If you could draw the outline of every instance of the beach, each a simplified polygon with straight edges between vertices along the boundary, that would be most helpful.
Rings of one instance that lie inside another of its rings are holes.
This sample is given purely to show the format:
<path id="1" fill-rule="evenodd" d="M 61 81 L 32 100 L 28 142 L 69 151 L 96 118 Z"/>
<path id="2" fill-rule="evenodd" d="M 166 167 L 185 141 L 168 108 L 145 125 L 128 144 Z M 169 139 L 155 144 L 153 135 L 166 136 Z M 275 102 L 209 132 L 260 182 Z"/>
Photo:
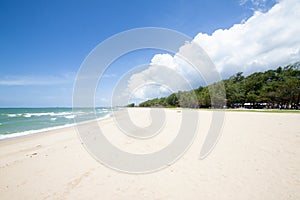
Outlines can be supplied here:
<path id="1" fill-rule="evenodd" d="M 155 172 L 143 174 L 133 174 L 121 172 L 109 168 L 94 159 L 86 150 L 82 144 L 75 127 L 69 127 L 21 137 L 8 139 L 0 141 L 0 199 L 108 199 L 112 200 L 137 199 L 161 200 L 186 199 L 192 200 L 205 199 L 291 199 L 300 200 L 300 114 L 288 113 L 229 112 L 225 112 L 225 118 L 220 139 L 211 153 L 205 159 L 199 160 L 199 154 L 211 122 L 212 111 L 206 110 L 193 110 L 199 114 L 197 135 L 190 147 L 181 158 L 173 164 Z M 146 140 L 139 140 L 125 136 L 115 124 L 114 118 L 101 119 L 98 123 L 108 140 L 118 148 L 134 153 L 145 153 L 154 152 L 169 144 L 174 138 L 177 131 L 180 127 L 182 110 L 178 109 L 164 109 L 166 116 L 166 122 L 163 128 L 162 134 Z M 141 126 L 146 126 L 150 124 L 149 109 L 133 108 L 129 110 L 130 116 L 135 123 Z"/>

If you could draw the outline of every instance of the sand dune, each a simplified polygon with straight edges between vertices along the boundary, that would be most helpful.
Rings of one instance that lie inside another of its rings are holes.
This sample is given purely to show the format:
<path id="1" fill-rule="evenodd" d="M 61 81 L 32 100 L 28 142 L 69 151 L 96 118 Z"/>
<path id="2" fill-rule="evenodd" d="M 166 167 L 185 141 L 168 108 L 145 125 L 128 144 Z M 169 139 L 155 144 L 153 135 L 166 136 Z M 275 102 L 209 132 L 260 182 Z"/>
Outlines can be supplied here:
<path id="1" fill-rule="evenodd" d="M 208 199 L 300 199 L 300 118 L 300 114 L 269 113 L 226 112 L 222 135 L 219 141 L 210 155 L 203 160 L 199 160 L 199 154 L 211 121 L 212 111 L 197 111 L 199 115 L 199 121 L 198 134 L 190 148 L 177 162 L 157 172 L 137 175 L 119 172 L 106 167 L 95 160 L 83 147 L 74 127 L 65 128 L 28 136 L 0 141 L 0 199 L 138 199 L 163 199 L 187 199 L 191 200 Z M 147 140 L 139 140 L 125 136 L 115 124 L 115 120 L 111 118 L 100 121 L 99 125 L 109 141 L 117 147 L 131 153 L 149 153 L 157 151 L 172 142 L 180 126 L 182 113 L 174 109 L 165 109 L 166 120 L 161 134 Z M 148 109 L 130 109 L 130 115 L 135 123 L 142 127 L 151 124 Z"/>

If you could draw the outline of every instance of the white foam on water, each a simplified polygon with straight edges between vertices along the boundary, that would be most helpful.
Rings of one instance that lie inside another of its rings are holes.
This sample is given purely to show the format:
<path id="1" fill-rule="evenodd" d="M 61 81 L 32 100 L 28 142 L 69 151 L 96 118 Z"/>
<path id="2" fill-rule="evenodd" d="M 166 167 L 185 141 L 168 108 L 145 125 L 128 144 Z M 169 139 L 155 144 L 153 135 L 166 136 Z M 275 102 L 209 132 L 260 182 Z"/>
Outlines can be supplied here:
<path id="1" fill-rule="evenodd" d="M 64 116 L 65 118 L 70 119 L 74 119 L 75 117 L 75 115 L 67 115 L 69 116 Z"/>
<path id="2" fill-rule="evenodd" d="M 36 130 L 32 130 L 21 132 L 14 133 L 8 134 L 0 134 L 0 140 L 2 140 L 12 138 L 24 136 L 29 135 L 40 133 L 48 131 L 53 130 L 64 128 L 75 126 L 82 123 L 87 123 L 96 120 L 103 120 L 108 118 L 111 117 L 111 114 L 108 114 L 103 117 L 98 118 L 96 119 L 85 121 L 78 123 L 67 124 L 59 126 L 45 128 Z M 75 116 L 76 115 L 72 115 L 73 119 Z"/>
<path id="3" fill-rule="evenodd" d="M 28 118 L 34 116 L 38 116 L 36 117 L 43 116 L 61 116 L 73 114 L 73 112 L 57 112 L 59 113 L 51 112 L 46 112 L 42 113 L 25 113 L 11 114 L 7 114 L 8 117 L 18 117 L 22 116 Z"/>
<path id="4" fill-rule="evenodd" d="M 73 113 L 71 112 L 57 112 L 59 113 L 51 112 L 47 112 L 45 113 L 24 113 L 24 115 L 22 116 L 26 117 L 39 116 L 37 117 L 42 116 L 60 116 L 69 115 Z"/>
<path id="5" fill-rule="evenodd" d="M 23 115 L 25 116 L 24 117 L 28 118 L 32 116 L 31 114 L 27 113 Z"/>

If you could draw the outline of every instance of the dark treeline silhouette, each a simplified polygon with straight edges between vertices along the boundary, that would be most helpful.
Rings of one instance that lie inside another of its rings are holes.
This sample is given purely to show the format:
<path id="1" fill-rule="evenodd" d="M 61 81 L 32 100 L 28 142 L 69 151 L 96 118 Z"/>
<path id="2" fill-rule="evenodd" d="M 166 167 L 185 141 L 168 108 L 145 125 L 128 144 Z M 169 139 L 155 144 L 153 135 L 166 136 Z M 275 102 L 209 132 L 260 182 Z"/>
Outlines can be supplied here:
<path id="1" fill-rule="evenodd" d="M 256 72 L 244 78 L 242 71 L 227 79 L 222 81 L 226 91 L 226 98 L 223 105 L 230 108 L 244 107 L 249 108 L 280 108 L 299 109 L 300 107 L 299 103 L 300 93 L 300 61 L 282 68 L 281 66 L 274 70 L 270 70 L 263 72 Z M 210 91 L 209 88 L 216 87 L 219 83 L 215 83 L 205 87 L 200 86 L 200 87 L 196 89 L 188 91 L 181 91 L 172 94 L 167 97 L 157 98 L 145 101 L 139 104 L 140 107 L 151 107 L 155 106 L 160 107 L 175 107 L 198 108 L 204 108 L 215 107 L 211 105 Z"/>

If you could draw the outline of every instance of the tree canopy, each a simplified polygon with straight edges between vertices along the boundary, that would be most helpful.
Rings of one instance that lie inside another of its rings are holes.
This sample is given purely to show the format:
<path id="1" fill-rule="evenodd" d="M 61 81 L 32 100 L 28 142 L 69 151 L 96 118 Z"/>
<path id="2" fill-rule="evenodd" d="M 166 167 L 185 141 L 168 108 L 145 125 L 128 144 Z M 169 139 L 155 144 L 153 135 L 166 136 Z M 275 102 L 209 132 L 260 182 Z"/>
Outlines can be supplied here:
<path id="1" fill-rule="evenodd" d="M 227 107 L 235 107 L 249 103 L 255 104 L 260 103 L 264 103 L 271 107 L 292 107 L 299 108 L 300 88 L 300 62 L 292 64 L 285 67 L 279 67 L 274 70 L 268 70 L 264 72 L 256 72 L 246 77 L 240 72 L 221 82 L 224 85 L 226 93 L 226 99 L 225 99 Z M 150 107 L 154 106 L 161 107 L 175 107 L 198 108 L 206 108 L 212 106 L 212 101 L 210 97 L 212 92 L 211 87 L 218 87 L 219 82 L 205 87 L 201 86 L 196 89 L 188 91 L 181 91 L 172 94 L 167 97 L 157 98 L 145 101 L 138 105 L 142 107 Z M 215 89 L 212 91 L 216 92 L 219 91 Z"/>

